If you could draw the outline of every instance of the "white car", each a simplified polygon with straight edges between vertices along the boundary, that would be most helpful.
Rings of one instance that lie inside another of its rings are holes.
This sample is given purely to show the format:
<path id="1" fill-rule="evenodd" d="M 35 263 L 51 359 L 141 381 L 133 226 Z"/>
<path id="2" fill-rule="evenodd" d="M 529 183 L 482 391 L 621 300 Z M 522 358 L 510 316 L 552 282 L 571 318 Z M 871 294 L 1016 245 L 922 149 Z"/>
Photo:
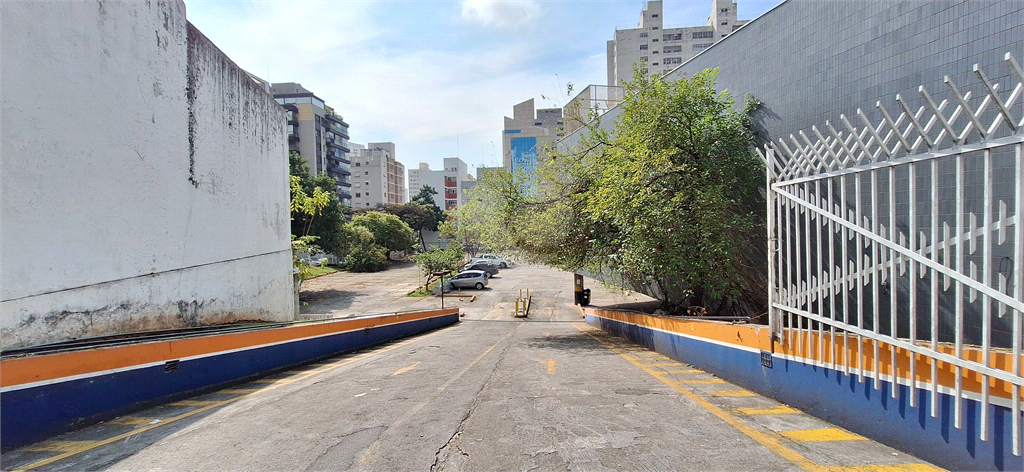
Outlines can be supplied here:
<path id="1" fill-rule="evenodd" d="M 489 262 L 495 265 L 501 269 L 507 268 L 513 265 L 512 262 L 507 259 L 495 254 L 482 254 L 481 256 L 472 258 L 470 264 L 480 261 Z"/>

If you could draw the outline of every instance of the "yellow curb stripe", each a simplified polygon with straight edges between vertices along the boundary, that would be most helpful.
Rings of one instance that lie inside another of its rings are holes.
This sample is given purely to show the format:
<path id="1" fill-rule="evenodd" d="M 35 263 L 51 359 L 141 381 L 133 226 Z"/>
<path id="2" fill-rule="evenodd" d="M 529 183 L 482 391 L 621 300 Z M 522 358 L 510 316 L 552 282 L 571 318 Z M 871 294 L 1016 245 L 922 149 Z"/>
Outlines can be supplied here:
<path id="1" fill-rule="evenodd" d="M 739 413 L 750 416 L 759 415 L 791 414 L 799 413 L 799 411 L 793 408 L 783 405 L 767 408 L 738 408 L 735 410 Z"/>
<path id="2" fill-rule="evenodd" d="M 168 404 L 174 406 L 193 406 L 202 407 L 215 405 L 224 403 L 231 400 L 207 401 L 209 400 L 181 400 Z"/>
<path id="3" fill-rule="evenodd" d="M 727 397 L 752 397 L 757 396 L 757 394 L 746 390 L 721 390 L 719 391 L 713 391 L 708 393 L 714 396 Z"/>
<path id="4" fill-rule="evenodd" d="M 677 362 L 668 362 L 666 363 L 659 363 L 645 364 L 646 366 L 653 367 L 676 367 L 681 366 L 684 364 Z"/>
<path id="5" fill-rule="evenodd" d="M 814 442 L 837 441 L 862 440 L 866 440 L 866 438 L 839 428 L 822 428 L 822 429 L 787 431 L 780 432 L 780 434 L 792 440 L 800 442 Z"/>
<path id="6" fill-rule="evenodd" d="M 148 425 L 157 420 L 162 421 L 162 419 L 149 417 L 136 417 L 128 416 L 114 419 L 107 422 L 109 424 L 133 426 L 141 426 Z"/>
<path id="7" fill-rule="evenodd" d="M 246 394 L 254 392 L 257 388 L 228 388 L 226 389 L 219 390 L 214 393 L 227 394 Z"/>
<path id="8" fill-rule="evenodd" d="M 679 384 L 696 385 L 719 384 L 723 384 L 728 383 L 721 379 L 708 379 L 706 380 L 688 380 L 674 381 Z"/>
<path id="9" fill-rule="evenodd" d="M 850 466 L 842 466 L 830 467 L 830 469 L 839 472 L 939 472 L 945 469 L 937 468 L 927 464 L 891 464 L 889 465 L 872 465 Z"/>
<path id="10" fill-rule="evenodd" d="M 98 441 L 64 441 L 57 440 L 53 441 L 46 441 L 21 449 L 22 451 L 41 452 L 65 452 L 75 450 L 84 447 L 90 446 L 96 443 Z"/>
<path id="11" fill-rule="evenodd" d="M 276 389 L 279 385 L 271 385 L 214 405 L 210 405 L 195 409 L 174 417 L 164 419 L 159 423 L 150 425 L 106 439 L 92 442 L 92 444 L 71 450 L 59 455 L 36 462 L 15 470 L 18 472 L 42 467 L 96 448 L 105 445 L 117 442 L 138 434 L 187 418 L 225 404 L 255 395 L 269 390 Z M 445 330 L 438 330 L 376 351 L 372 354 L 379 354 L 438 335 Z M 372 356 L 369 353 L 332 363 L 320 372 L 332 370 Z M 301 380 L 316 374 L 307 374 L 294 380 Z M 253 382 L 260 383 L 274 383 L 278 381 L 260 382 L 267 379 L 260 379 Z"/>
<path id="12" fill-rule="evenodd" d="M 667 374 L 682 374 L 701 373 L 705 373 L 705 371 L 697 369 L 686 369 L 684 370 L 679 370 L 664 372 Z"/>

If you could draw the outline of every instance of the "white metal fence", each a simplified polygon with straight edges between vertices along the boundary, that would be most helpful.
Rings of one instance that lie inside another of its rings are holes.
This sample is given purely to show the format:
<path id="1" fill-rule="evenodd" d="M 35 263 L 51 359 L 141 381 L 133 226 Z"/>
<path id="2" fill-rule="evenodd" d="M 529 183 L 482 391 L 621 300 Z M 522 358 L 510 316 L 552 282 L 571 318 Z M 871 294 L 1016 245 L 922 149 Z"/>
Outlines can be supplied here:
<path id="1" fill-rule="evenodd" d="M 769 303 L 772 332 L 782 345 L 835 369 L 873 379 L 876 390 L 884 379 L 891 382 L 891 395 L 896 399 L 900 384 L 929 390 L 932 417 L 938 416 L 940 392 L 955 396 L 955 428 L 963 428 L 963 398 L 981 401 L 980 440 L 989 440 L 991 401 L 1012 408 L 1013 453 L 1021 456 L 1021 358 L 1024 275 L 1024 226 L 1021 211 L 1024 207 L 1022 152 L 1024 137 L 1024 71 L 1009 52 L 1000 66 L 1005 84 L 993 83 L 976 64 L 971 84 L 955 84 L 947 75 L 944 90 L 933 97 L 922 85 L 913 99 L 896 95 L 895 116 L 879 101 L 871 117 L 860 109 L 854 117 L 840 116 L 839 121 L 773 142 L 758 150 L 768 168 Z M 914 392 L 907 401 L 916 407 L 919 396 Z"/>

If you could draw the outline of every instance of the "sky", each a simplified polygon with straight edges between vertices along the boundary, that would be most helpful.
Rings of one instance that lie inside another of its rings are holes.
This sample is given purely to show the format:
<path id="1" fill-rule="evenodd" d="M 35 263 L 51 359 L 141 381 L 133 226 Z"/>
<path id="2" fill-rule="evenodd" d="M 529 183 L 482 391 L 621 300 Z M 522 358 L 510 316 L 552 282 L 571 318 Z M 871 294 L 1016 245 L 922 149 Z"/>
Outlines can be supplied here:
<path id="1" fill-rule="evenodd" d="M 588 84 L 606 84 L 606 43 L 617 29 L 635 28 L 645 1 L 466 0 L 458 1 L 248 0 L 185 0 L 187 19 L 240 67 L 270 82 L 297 82 L 321 98 L 347 121 L 352 143 L 394 142 L 397 160 L 410 169 L 422 162 L 439 171 L 445 157 L 461 157 L 474 175 L 476 166 L 501 166 L 503 117 L 511 115 L 514 105 L 533 97 L 537 108 L 561 107 Z M 664 0 L 663 9 L 664 27 L 703 26 L 711 8 L 711 0 Z M 782 0 L 737 0 L 739 20 L 752 19 L 772 8 Z M 566 93 L 570 83 L 575 91 Z"/>

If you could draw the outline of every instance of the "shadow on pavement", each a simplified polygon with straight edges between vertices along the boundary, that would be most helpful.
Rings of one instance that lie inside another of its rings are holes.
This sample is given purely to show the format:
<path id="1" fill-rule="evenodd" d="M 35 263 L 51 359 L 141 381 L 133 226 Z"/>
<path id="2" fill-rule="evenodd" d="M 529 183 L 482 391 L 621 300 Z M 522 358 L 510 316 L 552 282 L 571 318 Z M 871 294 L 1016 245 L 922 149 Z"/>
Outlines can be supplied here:
<path id="1" fill-rule="evenodd" d="M 583 333 L 576 334 L 535 337 L 531 339 L 527 339 L 525 343 L 529 348 L 552 349 L 574 352 L 584 352 L 607 351 L 606 347 L 596 341 L 588 335 Z"/>

